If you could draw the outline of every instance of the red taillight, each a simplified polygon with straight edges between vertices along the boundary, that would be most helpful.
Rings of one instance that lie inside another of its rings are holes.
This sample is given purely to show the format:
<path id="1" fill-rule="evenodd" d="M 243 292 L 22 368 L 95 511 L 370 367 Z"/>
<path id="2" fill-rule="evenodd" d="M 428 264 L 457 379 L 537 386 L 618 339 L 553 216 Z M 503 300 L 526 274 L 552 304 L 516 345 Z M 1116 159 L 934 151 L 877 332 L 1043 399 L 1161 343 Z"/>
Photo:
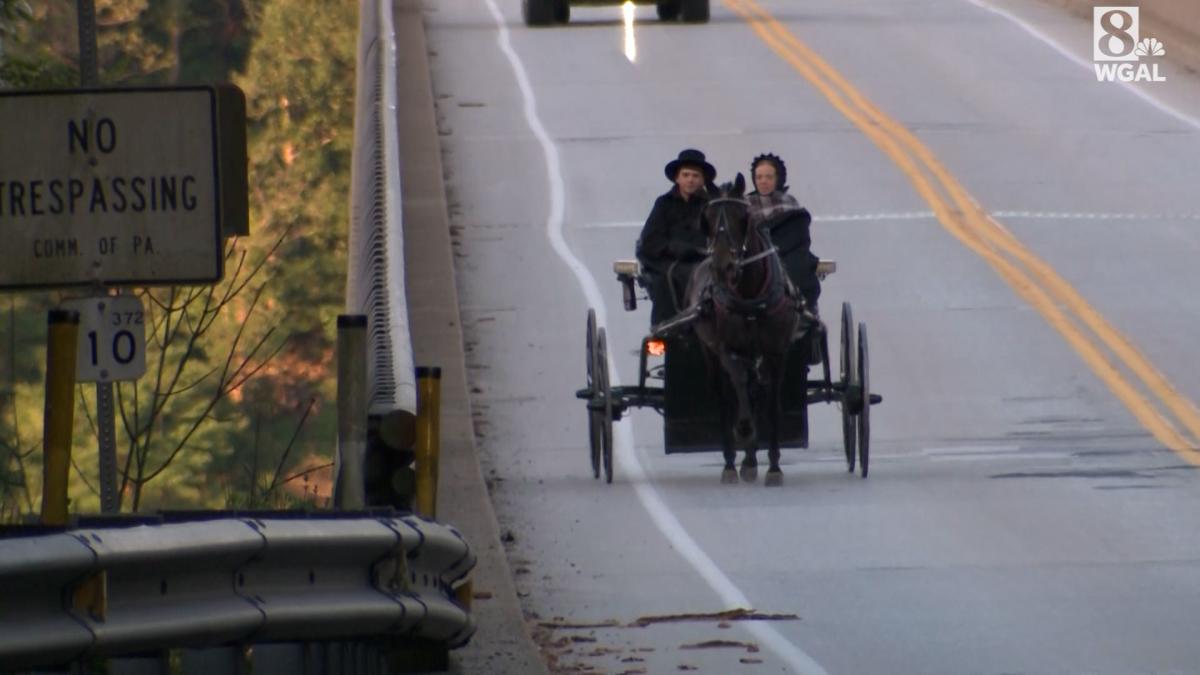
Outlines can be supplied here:
<path id="1" fill-rule="evenodd" d="M 646 342 L 646 350 L 649 355 L 654 356 L 658 356 L 660 357 L 665 355 L 666 349 L 665 341 L 657 339 L 653 339 Z"/>

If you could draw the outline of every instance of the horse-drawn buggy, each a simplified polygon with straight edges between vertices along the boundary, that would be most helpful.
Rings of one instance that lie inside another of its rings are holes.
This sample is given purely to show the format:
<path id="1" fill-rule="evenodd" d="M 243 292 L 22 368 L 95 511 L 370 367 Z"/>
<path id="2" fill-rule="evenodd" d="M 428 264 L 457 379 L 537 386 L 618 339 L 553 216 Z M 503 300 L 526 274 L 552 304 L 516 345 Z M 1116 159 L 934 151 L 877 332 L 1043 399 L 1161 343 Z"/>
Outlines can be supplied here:
<path id="1" fill-rule="evenodd" d="M 807 249 L 783 254 L 766 233 L 749 224 L 738 178 L 738 183 L 726 185 L 706 209 L 704 220 L 710 236 L 711 255 L 696 268 L 689 288 L 687 309 L 654 327 L 641 341 L 637 384 L 611 385 L 606 328 L 597 326 L 595 311 L 588 309 L 586 332 L 586 386 L 575 393 L 587 402 L 590 457 L 595 477 L 613 481 L 613 424 L 633 408 L 651 408 L 662 414 L 666 454 L 723 451 L 726 461 L 721 482 L 754 481 L 757 477 L 756 449 L 767 448 L 770 462 L 765 484 L 780 485 L 779 449 L 809 447 L 809 403 L 837 403 L 841 412 L 843 446 L 849 471 L 869 475 L 870 407 L 883 399 L 871 391 L 866 325 L 855 322 L 849 302 L 841 306 L 837 373 L 833 372 L 827 326 L 789 287 L 786 301 L 778 301 L 770 277 L 783 277 L 788 255 L 808 255 Z M 614 271 L 623 288 L 624 307 L 629 312 L 637 308 L 638 288 L 648 288 L 648 280 L 638 261 L 616 261 Z M 836 270 L 834 261 L 819 261 L 812 272 L 822 279 Z M 746 451 L 739 471 L 733 470 L 734 452 Z"/>

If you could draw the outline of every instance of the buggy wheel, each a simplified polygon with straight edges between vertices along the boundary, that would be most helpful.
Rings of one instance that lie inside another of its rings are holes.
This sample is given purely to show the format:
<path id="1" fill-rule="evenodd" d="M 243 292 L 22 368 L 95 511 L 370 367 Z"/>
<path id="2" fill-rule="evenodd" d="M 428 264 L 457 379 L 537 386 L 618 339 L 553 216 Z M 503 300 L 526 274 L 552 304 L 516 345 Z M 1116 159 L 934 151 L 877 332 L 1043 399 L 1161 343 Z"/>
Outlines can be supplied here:
<path id="1" fill-rule="evenodd" d="M 687 23 L 708 23 L 710 16 L 709 0 L 680 0 L 681 4 L 681 20 Z"/>
<path id="2" fill-rule="evenodd" d="M 680 0 L 658 0 L 656 4 L 657 16 L 662 21 L 673 21 L 678 18 L 680 8 L 679 6 Z"/>
<path id="3" fill-rule="evenodd" d="M 855 472 L 857 446 L 856 441 L 856 423 L 851 393 L 857 379 L 855 375 L 855 355 L 853 333 L 853 316 L 849 302 L 843 302 L 842 309 L 839 360 L 839 381 L 842 393 L 840 405 L 842 420 L 844 450 L 849 472 Z"/>
<path id="4" fill-rule="evenodd" d="M 858 453 L 861 474 L 863 478 L 867 477 L 869 469 L 870 413 L 870 389 L 868 344 L 865 324 L 859 323 L 858 328 L 857 362 L 862 404 L 857 417 Z"/>
<path id="5" fill-rule="evenodd" d="M 554 17 L 556 22 L 564 24 L 569 23 L 570 13 L 570 4 L 569 0 L 555 0 Z"/>
<path id="6" fill-rule="evenodd" d="M 596 394 L 602 406 L 599 411 L 601 418 L 602 455 L 603 465 L 606 482 L 611 484 L 613 479 L 613 410 L 612 389 L 610 385 L 605 331 L 602 327 L 598 332 L 596 347 Z"/>
<path id="7" fill-rule="evenodd" d="M 545 26 L 554 23 L 556 16 L 556 9 L 555 5 L 558 0 L 522 0 L 521 6 L 523 18 L 527 26 Z"/>
<path id="8" fill-rule="evenodd" d="M 594 308 L 587 311 L 586 344 L 586 387 L 590 394 L 588 409 L 589 452 L 594 478 L 599 478 L 601 466 L 603 413 L 592 406 L 590 402 L 596 399 L 595 373 L 596 367 L 596 344 L 597 334 L 595 314 Z"/>

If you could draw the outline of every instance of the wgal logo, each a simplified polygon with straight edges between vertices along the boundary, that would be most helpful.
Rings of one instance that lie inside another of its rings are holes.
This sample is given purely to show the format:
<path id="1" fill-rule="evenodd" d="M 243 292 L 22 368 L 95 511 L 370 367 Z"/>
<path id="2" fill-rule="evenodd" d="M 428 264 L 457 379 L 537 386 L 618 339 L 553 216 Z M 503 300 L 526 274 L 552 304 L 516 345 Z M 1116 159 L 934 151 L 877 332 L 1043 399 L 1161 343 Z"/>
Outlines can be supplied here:
<path id="1" fill-rule="evenodd" d="M 1147 62 L 1143 59 L 1165 56 L 1165 46 L 1156 38 L 1139 39 L 1139 7 L 1095 7 L 1093 23 L 1093 51 L 1094 67 L 1098 81 L 1145 82 L 1163 82 L 1167 79 L 1159 73 L 1159 64 Z"/>

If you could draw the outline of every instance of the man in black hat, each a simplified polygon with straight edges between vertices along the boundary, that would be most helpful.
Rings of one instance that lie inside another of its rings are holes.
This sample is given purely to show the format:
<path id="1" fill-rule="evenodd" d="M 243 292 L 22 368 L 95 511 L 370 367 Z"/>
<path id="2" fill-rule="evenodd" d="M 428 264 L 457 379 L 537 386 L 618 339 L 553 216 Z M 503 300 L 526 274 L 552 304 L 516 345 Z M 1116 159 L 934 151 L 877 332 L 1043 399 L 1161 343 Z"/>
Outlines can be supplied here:
<path id="1" fill-rule="evenodd" d="M 680 310 L 692 270 L 707 254 L 707 237 L 700 224 L 700 216 L 709 198 L 708 187 L 715 179 L 716 169 L 706 161 L 704 153 L 695 149 L 686 149 L 665 166 L 665 175 L 675 184 L 670 190 L 656 199 L 637 243 L 636 255 L 650 280 L 649 294 L 652 303 L 651 326 L 675 315 Z"/>

